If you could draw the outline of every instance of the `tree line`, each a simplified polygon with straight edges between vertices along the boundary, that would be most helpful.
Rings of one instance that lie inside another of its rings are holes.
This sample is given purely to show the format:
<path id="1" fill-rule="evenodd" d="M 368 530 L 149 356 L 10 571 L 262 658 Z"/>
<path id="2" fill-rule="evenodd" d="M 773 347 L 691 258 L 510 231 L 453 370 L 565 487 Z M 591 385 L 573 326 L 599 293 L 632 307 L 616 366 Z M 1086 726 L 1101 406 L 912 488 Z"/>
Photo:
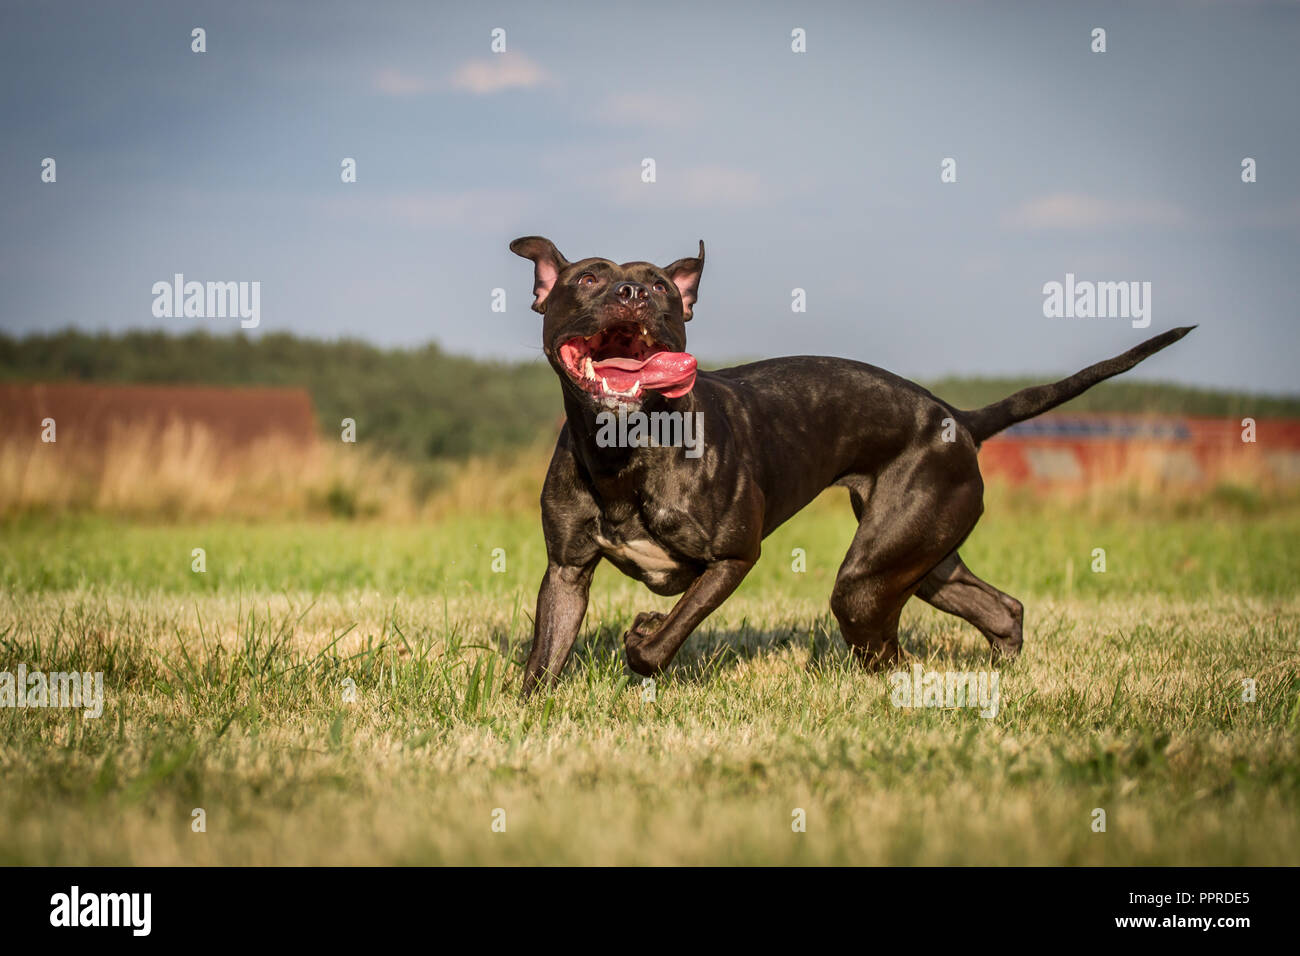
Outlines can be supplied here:
<path id="1" fill-rule="evenodd" d="M 202 330 L 178 336 L 159 331 L 92 333 L 70 330 L 19 337 L 0 334 L 0 381 L 299 386 L 311 394 L 322 433 L 338 432 L 342 418 L 356 419 L 359 437 L 411 460 L 459 459 L 551 442 L 563 414 L 558 385 L 544 358 L 523 362 L 488 361 L 447 354 L 433 343 L 413 348 L 383 348 L 352 339 L 325 341 L 281 333 L 212 335 Z M 1162 413 L 1216 416 L 1300 417 L 1300 397 L 1264 397 L 1171 385 L 1121 382 L 1101 385 L 1065 406 L 1065 410 Z M 926 383 L 933 392 L 959 407 L 978 407 L 1026 386 L 1051 379 L 1050 373 L 1028 379 L 947 379 Z"/>

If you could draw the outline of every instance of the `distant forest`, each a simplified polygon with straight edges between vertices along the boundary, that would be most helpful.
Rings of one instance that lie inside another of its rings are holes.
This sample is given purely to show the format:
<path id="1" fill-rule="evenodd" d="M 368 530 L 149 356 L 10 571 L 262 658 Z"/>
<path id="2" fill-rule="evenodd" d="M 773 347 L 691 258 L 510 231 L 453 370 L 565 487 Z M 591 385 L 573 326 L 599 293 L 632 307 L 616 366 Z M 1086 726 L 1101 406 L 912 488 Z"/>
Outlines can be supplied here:
<path id="1" fill-rule="evenodd" d="M 0 382 L 114 382 L 174 384 L 302 386 L 311 394 L 322 431 L 336 432 L 343 417 L 356 419 L 360 435 L 388 450 L 414 460 L 457 459 L 551 441 L 563 413 L 557 381 L 543 358 L 524 363 L 492 362 L 450 355 L 432 344 L 410 349 L 385 349 L 353 340 L 323 341 L 285 334 L 212 336 L 201 331 L 179 336 L 158 332 L 99 334 L 68 331 L 17 338 L 0 334 Z M 1063 407 L 1067 410 L 1166 413 L 1218 416 L 1300 417 L 1300 397 L 1265 397 L 1160 384 L 1121 382 L 1102 385 Z M 1022 387 L 1052 379 L 1050 369 L 1041 376 L 1020 379 L 950 378 L 922 384 L 957 407 L 972 408 L 994 401 Z"/>

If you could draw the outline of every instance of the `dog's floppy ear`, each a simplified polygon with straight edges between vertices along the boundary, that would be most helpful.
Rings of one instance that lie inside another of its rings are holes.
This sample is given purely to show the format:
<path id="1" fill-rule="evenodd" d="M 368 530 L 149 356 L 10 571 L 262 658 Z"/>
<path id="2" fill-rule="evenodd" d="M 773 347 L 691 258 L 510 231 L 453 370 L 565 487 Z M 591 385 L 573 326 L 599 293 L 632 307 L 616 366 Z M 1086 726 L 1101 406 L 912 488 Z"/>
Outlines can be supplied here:
<path id="1" fill-rule="evenodd" d="M 552 290 L 560 272 L 570 264 L 550 240 L 538 236 L 520 237 L 509 244 L 510 250 L 519 256 L 532 260 L 535 266 L 534 287 L 535 300 L 531 307 L 537 312 L 545 313 L 545 301 Z"/>
<path id="2" fill-rule="evenodd" d="M 677 286 L 683 302 L 683 320 L 688 321 L 693 317 L 693 306 L 697 300 L 698 287 L 703 267 L 705 255 L 704 241 L 700 240 L 698 257 L 680 259 L 665 268 L 665 272 Z"/>

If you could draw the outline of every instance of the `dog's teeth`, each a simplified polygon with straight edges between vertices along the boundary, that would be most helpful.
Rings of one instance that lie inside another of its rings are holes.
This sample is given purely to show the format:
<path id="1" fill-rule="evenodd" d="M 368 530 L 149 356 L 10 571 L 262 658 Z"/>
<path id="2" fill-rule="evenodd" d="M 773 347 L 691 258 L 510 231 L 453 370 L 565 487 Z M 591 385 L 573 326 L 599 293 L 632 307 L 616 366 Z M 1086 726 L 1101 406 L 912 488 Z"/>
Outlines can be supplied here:
<path id="1" fill-rule="evenodd" d="M 606 378 L 602 376 L 600 379 L 603 395 L 610 398 L 624 398 L 633 397 L 640 391 L 641 385 L 640 381 L 636 380 L 632 388 L 625 392 L 621 392 L 614 389 L 610 386 Z"/>
<path id="2" fill-rule="evenodd" d="M 585 360 L 584 371 L 584 375 L 586 379 L 595 381 L 596 376 L 594 370 L 593 362 L 591 357 L 587 356 Z"/>

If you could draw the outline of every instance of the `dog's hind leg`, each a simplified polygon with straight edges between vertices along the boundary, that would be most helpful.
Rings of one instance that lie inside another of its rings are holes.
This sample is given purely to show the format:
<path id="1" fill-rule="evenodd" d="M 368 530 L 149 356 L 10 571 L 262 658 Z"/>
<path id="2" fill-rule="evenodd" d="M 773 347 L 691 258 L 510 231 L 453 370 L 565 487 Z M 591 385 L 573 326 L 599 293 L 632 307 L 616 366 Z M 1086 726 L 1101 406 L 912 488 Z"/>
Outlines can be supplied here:
<path id="1" fill-rule="evenodd" d="M 873 480 L 868 478 L 842 480 L 848 487 L 860 524 L 837 576 L 830 607 L 857 659 L 872 670 L 895 663 L 899 658 L 898 626 L 902 608 L 926 575 L 962 542 L 982 513 L 982 487 L 972 456 L 970 463 L 929 455 L 903 462 Z"/>
<path id="2" fill-rule="evenodd" d="M 1013 657 L 1020 652 L 1023 641 L 1023 604 L 974 575 L 955 551 L 949 555 L 922 580 L 916 591 L 916 595 L 938 609 L 962 618 L 977 628 L 986 638 L 994 650 L 1007 657 Z"/>

